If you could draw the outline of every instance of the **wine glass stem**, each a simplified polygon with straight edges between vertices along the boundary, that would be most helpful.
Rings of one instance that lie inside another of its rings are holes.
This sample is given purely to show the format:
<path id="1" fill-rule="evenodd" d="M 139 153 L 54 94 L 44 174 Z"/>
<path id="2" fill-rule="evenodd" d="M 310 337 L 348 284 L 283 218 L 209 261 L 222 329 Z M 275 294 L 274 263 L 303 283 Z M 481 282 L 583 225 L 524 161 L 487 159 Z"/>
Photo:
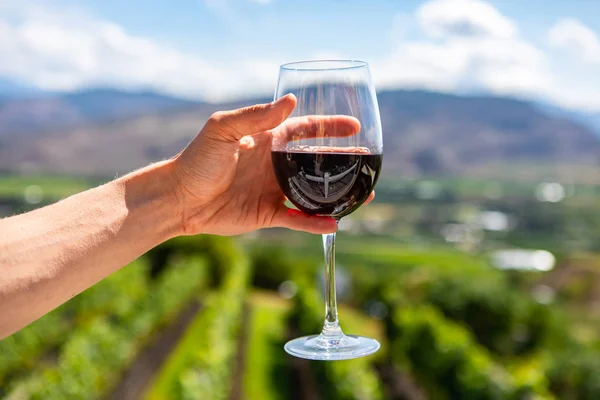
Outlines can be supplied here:
<path id="1" fill-rule="evenodd" d="M 339 326 L 338 317 L 336 297 L 335 272 L 335 247 L 336 233 L 322 235 L 323 237 L 323 241 L 325 261 L 325 286 L 326 312 L 324 325 L 321 335 L 329 338 L 339 338 L 343 337 L 343 332 Z"/>

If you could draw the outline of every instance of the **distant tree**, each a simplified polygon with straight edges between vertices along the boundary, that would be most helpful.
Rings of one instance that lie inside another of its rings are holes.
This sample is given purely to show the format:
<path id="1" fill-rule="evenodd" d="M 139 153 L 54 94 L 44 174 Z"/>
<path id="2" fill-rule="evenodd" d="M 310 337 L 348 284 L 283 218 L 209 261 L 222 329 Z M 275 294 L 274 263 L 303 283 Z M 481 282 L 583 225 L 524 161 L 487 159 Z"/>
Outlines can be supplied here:
<path id="1" fill-rule="evenodd" d="M 446 171 L 445 166 L 443 162 L 440 158 L 436 150 L 432 149 L 422 149 L 424 150 L 417 151 L 413 157 L 412 161 L 417 167 L 420 173 L 424 175 L 431 176 L 435 176 L 444 175 Z"/>

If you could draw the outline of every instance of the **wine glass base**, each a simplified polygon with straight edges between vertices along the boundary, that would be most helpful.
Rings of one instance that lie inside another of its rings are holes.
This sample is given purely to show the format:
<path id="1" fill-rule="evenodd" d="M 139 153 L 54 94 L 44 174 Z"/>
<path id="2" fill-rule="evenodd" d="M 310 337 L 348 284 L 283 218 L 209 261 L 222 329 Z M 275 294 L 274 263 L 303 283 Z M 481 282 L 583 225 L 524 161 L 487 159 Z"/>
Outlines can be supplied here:
<path id="1" fill-rule="evenodd" d="M 331 339 L 323 337 L 322 335 L 312 335 L 294 339 L 286 343 L 284 347 L 285 351 L 289 354 L 296 357 L 313 360 L 345 360 L 363 357 L 374 353 L 380 348 L 380 344 L 377 340 L 365 337 L 350 335 L 344 335 L 340 338 Z"/>

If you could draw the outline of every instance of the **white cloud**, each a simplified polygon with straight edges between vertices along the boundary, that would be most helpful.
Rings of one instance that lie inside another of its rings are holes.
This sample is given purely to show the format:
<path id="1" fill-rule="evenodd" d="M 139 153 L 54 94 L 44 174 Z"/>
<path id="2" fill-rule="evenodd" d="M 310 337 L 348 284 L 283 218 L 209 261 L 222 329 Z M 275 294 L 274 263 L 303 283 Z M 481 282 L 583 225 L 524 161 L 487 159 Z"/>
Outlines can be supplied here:
<path id="1" fill-rule="evenodd" d="M 499 38 L 513 38 L 517 33 L 517 29 L 514 23 L 502 15 L 491 5 L 483 1 L 475 0 L 434 0 L 424 4 L 417 10 L 416 15 L 420 25 L 425 33 L 435 38 L 445 38 L 453 36 Z"/>
<path id="2" fill-rule="evenodd" d="M 424 88 L 449 92 L 474 90 L 548 100 L 566 107 L 600 111 L 600 75 L 594 62 L 600 62 L 600 46 L 597 34 L 576 20 L 560 20 L 548 33 L 549 48 L 537 46 L 520 35 L 516 23 L 482 0 L 432 0 L 418 8 L 414 13 L 397 15 L 390 33 L 392 46 L 387 54 L 370 61 L 378 88 Z M 88 86 L 119 86 L 127 88 L 151 88 L 177 95 L 217 101 L 272 93 L 277 80 L 278 64 L 289 59 L 289 54 L 272 54 L 267 51 L 250 58 L 227 63 L 206 59 L 200 55 L 177 50 L 170 44 L 133 34 L 121 26 L 80 12 L 65 10 L 54 12 L 35 6 L 35 0 L 0 1 L 0 76 L 17 79 L 51 90 L 70 90 Z M 227 0 L 202 0 L 232 30 L 239 29 L 237 36 L 243 37 L 251 26 L 245 17 L 238 14 Z M 312 55 L 316 58 L 352 58 L 354 54 L 344 54 L 333 48 L 316 48 Z M 567 47 L 586 62 L 577 62 L 576 57 L 562 57 L 559 50 Z"/>
<path id="3" fill-rule="evenodd" d="M 267 68 L 257 68 L 255 60 L 247 60 L 234 70 L 208 62 L 197 56 L 177 51 L 170 46 L 150 39 L 133 35 L 114 23 L 96 19 L 84 14 L 64 11 L 59 14 L 37 10 L 31 10 L 17 23 L 0 20 L 0 75 L 26 81 L 45 89 L 56 90 L 70 90 L 84 86 L 116 85 L 133 88 L 138 87 L 154 88 L 174 94 L 211 100 L 222 100 L 265 89 L 267 76 L 273 86 L 274 78 Z"/>
<path id="4" fill-rule="evenodd" d="M 378 84 L 382 86 L 392 86 L 403 87 L 408 86 L 450 91 L 469 89 L 485 89 L 496 93 L 528 95 L 534 93 L 537 88 L 547 83 L 549 77 L 544 68 L 546 60 L 543 54 L 530 44 L 520 40 L 454 38 L 441 43 L 433 42 L 407 42 L 399 46 L 390 57 L 374 65 L 375 75 L 379 77 Z"/>
<path id="5" fill-rule="evenodd" d="M 548 101 L 569 108 L 584 109 L 590 111 L 600 111 L 600 75 L 592 68 L 585 68 L 569 63 L 547 49 L 535 45 L 519 35 L 515 22 L 504 16 L 490 4 L 477 0 L 433 0 L 419 7 L 414 15 L 420 29 L 419 36 L 425 39 L 411 40 L 409 35 L 401 35 L 388 55 L 373 62 L 374 77 L 379 88 L 401 87 L 420 88 L 450 92 L 474 90 Z M 596 61 L 599 56 L 598 36 L 588 28 L 572 21 L 556 24 L 549 36 L 554 45 L 569 46 L 588 61 Z M 391 28 L 393 32 L 403 31 L 407 18 L 404 14 L 396 20 L 403 26 Z"/>
<path id="6" fill-rule="evenodd" d="M 400 41 L 389 57 L 377 63 L 374 69 L 379 77 L 378 83 L 383 86 L 410 86 L 449 91 L 465 89 L 483 89 L 497 93 L 526 95 L 534 93 L 538 87 L 547 84 L 550 78 L 545 70 L 547 62 L 543 53 L 529 43 L 519 38 L 515 23 L 501 14 L 492 5 L 476 0 L 433 0 L 423 5 L 417 10 L 415 15 L 421 29 L 429 39 L 418 41 Z"/>
<path id="7" fill-rule="evenodd" d="M 569 18 L 565 18 L 558 21 L 548 32 L 548 40 L 551 45 L 568 50 L 576 56 L 581 58 L 584 62 L 600 64 L 600 40 L 594 31 L 578 20 Z"/>
<path id="8" fill-rule="evenodd" d="M 204 4 L 209 7 L 227 7 L 227 8 L 231 7 L 230 2 L 230 0 L 203 0 Z M 247 0 L 248 2 L 257 4 L 262 5 L 266 5 L 270 4 L 274 2 L 274 0 Z"/>

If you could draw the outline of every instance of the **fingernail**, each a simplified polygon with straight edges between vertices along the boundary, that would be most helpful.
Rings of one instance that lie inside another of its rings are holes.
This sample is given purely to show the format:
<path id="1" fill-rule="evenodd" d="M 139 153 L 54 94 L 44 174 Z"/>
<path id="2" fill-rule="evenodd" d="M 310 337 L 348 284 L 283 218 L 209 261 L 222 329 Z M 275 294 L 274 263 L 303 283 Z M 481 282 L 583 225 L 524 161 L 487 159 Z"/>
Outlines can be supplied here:
<path id="1" fill-rule="evenodd" d="M 288 209 L 287 212 L 288 216 L 300 216 L 304 215 L 304 213 L 298 210 L 294 209 Z"/>
<path id="2" fill-rule="evenodd" d="M 334 218 L 325 216 L 321 216 L 317 217 L 319 220 L 321 222 L 329 225 L 330 224 L 337 224 L 337 222 Z"/>
<path id="3" fill-rule="evenodd" d="M 337 222 L 334 218 L 325 216 L 310 216 L 306 214 L 299 210 L 290 208 L 287 211 L 288 216 L 293 216 L 291 217 L 300 216 L 308 216 L 314 219 L 316 221 L 315 222 L 327 224 L 336 224 Z"/>
<path id="4" fill-rule="evenodd" d="M 271 104 L 274 106 L 278 105 L 282 103 L 288 99 L 293 94 L 287 94 L 282 97 L 272 102 Z"/>

